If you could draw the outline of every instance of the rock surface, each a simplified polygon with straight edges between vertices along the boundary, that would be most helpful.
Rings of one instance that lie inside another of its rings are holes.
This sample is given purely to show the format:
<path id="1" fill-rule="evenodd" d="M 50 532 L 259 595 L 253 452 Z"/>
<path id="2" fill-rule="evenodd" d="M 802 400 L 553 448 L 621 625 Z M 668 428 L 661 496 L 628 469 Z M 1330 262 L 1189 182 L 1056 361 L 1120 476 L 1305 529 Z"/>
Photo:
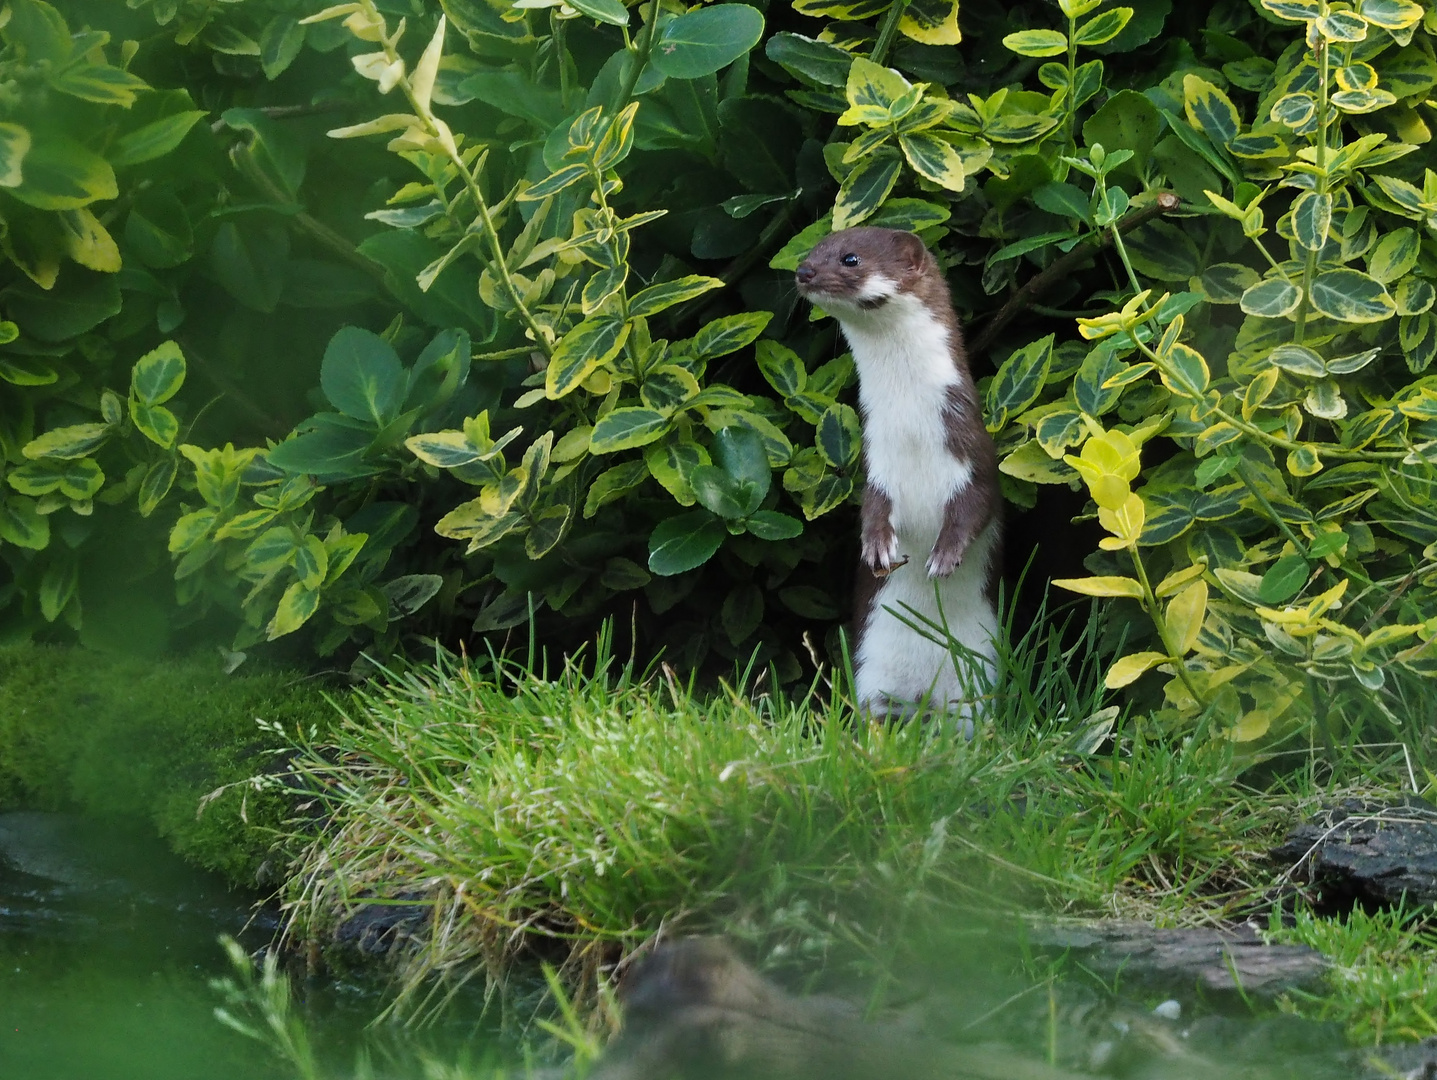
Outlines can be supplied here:
<path id="1" fill-rule="evenodd" d="M 1315 884 L 1325 905 L 1345 909 L 1358 902 L 1387 906 L 1399 904 L 1405 895 L 1408 906 L 1437 904 L 1437 807 L 1413 796 L 1395 804 L 1348 799 L 1294 829 L 1271 855 L 1295 879 Z"/>
<path id="2" fill-rule="evenodd" d="M 1158 929 L 1142 924 L 1114 922 L 1071 926 L 1044 925 L 1033 929 L 1033 943 L 1044 951 L 1067 950 L 1087 968 L 1107 977 L 1120 977 L 1123 983 L 1176 991 L 1194 987 L 1206 992 L 1241 992 L 1250 996 L 1270 997 L 1294 988 L 1310 987 L 1320 980 L 1328 965 L 1324 956 L 1307 946 L 1267 945 L 1253 927 L 1244 925 L 1228 931 L 1214 928 Z"/>

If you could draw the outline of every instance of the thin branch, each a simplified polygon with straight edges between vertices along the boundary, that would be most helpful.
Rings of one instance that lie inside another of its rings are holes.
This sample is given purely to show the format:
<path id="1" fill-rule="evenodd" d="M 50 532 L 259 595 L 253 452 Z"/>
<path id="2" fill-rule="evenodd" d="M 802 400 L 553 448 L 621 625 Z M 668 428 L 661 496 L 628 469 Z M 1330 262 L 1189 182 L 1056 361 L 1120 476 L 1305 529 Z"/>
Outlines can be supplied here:
<path id="1" fill-rule="evenodd" d="M 1101 236 L 1088 240 L 1054 262 L 1022 286 L 987 322 L 969 345 L 969 351 L 975 354 L 984 351 L 1007 325 L 1046 291 L 1112 242 L 1111 232 L 1105 232 Z M 1136 211 L 1119 222 L 1116 227 L 1121 232 L 1127 232 L 1156 217 L 1176 210 L 1182 201 L 1174 192 L 1158 192 L 1153 204 Z"/>

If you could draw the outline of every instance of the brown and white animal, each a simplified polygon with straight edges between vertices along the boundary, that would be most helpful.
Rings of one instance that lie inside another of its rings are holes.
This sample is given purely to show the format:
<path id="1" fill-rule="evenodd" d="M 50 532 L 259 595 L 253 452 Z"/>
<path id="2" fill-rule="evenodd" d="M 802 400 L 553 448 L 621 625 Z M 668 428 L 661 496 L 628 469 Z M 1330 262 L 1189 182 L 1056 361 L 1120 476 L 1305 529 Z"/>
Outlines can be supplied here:
<path id="1" fill-rule="evenodd" d="M 970 727 L 995 676 L 997 619 L 992 593 L 1000 561 L 1000 496 L 995 448 L 986 430 L 946 280 L 935 258 L 914 233 L 860 226 L 831 234 L 815 247 L 796 273 L 799 293 L 839 321 L 857 368 L 867 484 L 862 505 L 862 553 L 855 598 L 856 676 L 859 704 L 874 712 L 907 712 L 926 698 L 931 709 L 956 713 Z M 938 623 L 972 654 L 958 657 L 908 624 Z"/>

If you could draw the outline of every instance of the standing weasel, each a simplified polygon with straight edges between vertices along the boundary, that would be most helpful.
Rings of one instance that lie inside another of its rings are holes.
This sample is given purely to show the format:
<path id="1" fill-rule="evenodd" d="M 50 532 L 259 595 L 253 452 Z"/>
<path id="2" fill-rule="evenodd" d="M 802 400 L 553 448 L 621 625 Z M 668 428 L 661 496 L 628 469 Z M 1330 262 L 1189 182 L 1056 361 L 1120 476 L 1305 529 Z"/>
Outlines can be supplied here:
<path id="1" fill-rule="evenodd" d="M 931 707 L 972 719 L 995 676 L 998 624 L 992 593 L 1000 558 L 1000 498 L 996 451 L 986 430 L 946 280 L 937 262 L 916 235 L 896 230 L 861 226 L 835 233 L 820 241 L 796 273 L 799 293 L 837 319 L 857 365 L 867 483 L 862 504 L 862 554 L 855 593 L 856 687 L 860 705 L 875 712 L 906 711 L 926 697 Z M 925 619 L 942 626 L 977 657 L 977 663 L 955 662 L 948 649 L 911 628 L 904 620 L 923 626 Z"/>

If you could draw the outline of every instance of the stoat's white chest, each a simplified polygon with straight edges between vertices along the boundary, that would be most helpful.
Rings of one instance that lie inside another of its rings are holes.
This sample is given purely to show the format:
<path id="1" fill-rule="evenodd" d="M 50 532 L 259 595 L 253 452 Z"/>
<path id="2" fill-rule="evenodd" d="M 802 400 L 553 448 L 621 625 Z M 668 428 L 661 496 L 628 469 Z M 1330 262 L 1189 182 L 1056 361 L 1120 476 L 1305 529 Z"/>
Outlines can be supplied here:
<path id="1" fill-rule="evenodd" d="M 956 458 L 947 447 L 945 415 L 950 406 L 949 391 L 960 379 L 953 363 L 950 329 L 913 295 L 899 294 L 875 312 L 844 312 L 839 322 L 852 351 L 858 376 L 868 480 L 888 494 L 893 506 L 891 521 L 899 537 L 913 544 L 930 546 L 938 533 L 947 499 L 972 481 L 972 463 Z"/>

